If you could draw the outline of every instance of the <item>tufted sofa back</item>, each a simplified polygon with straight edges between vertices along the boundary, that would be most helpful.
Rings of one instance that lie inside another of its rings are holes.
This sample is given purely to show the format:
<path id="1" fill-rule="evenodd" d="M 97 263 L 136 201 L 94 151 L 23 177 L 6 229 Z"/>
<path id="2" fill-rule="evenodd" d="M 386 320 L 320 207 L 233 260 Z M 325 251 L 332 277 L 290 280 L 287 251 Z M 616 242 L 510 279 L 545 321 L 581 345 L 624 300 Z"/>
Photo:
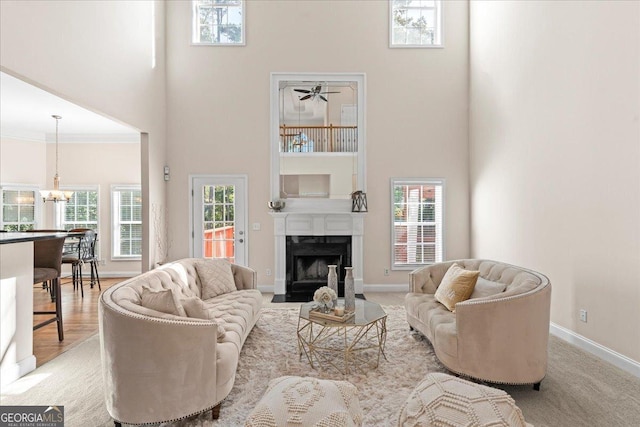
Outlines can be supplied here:
<path id="1" fill-rule="evenodd" d="M 546 277 L 529 270 L 503 263 L 489 260 L 465 259 L 450 261 L 433 265 L 428 268 L 410 274 L 410 292 L 427 293 L 435 293 L 445 274 L 452 264 L 456 263 L 466 270 L 475 270 L 480 271 L 478 282 L 493 283 L 500 283 L 507 286 L 502 293 L 487 298 L 502 298 L 526 293 L 548 283 Z"/>
<path id="2" fill-rule="evenodd" d="M 166 264 L 159 268 L 147 272 L 123 282 L 112 292 L 109 304 L 115 308 L 119 307 L 138 314 L 171 319 L 179 318 L 179 316 L 163 313 L 143 307 L 141 303 L 142 287 L 147 287 L 155 291 L 166 289 L 171 289 L 178 292 L 180 298 L 184 298 L 196 296 L 200 299 L 202 292 L 202 279 L 207 280 L 198 275 L 195 263 L 207 261 L 199 258 L 188 258 Z M 231 267 L 237 289 L 244 289 L 248 283 L 254 283 L 256 278 L 250 275 L 255 274 L 232 264 Z M 200 319 L 189 319 L 195 321 Z"/>

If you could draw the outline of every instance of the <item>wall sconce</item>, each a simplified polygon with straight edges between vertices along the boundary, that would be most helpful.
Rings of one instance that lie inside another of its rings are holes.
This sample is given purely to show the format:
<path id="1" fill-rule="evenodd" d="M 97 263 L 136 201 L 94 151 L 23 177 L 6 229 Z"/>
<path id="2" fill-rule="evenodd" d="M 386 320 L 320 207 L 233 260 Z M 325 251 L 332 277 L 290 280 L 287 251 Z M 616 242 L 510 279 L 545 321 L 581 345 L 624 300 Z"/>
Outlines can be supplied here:
<path id="1" fill-rule="evenodd" d="M 170 170 L 169 166 L 164 166 L 164 181 L 169 181 L 170 179 Z"/>
<path id="2" fill-rule="evenodd" d="M 352 212 L 368 212 L 367 203 L 366 193 L 360 191 L 356 191 L 352 193 Z"/>

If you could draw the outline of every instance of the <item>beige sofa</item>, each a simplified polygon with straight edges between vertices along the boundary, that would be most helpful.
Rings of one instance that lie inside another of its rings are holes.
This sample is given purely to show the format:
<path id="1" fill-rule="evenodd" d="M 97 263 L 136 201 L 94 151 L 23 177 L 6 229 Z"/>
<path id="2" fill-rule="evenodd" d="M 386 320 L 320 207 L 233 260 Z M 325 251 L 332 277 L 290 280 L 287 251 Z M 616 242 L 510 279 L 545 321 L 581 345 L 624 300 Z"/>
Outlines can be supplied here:
<path id="1" fill-rule="evenodd" d="M 121 423 L 132 424 L 159 423 L 181 419 L 211 409 L 216 418 L 222 401 L 232 389 L 241 349 L 249 333 L 258 319 L 262 302 L 262 294 L 256 288 L 256 273 L 252 269 L 231 264 L 228 279 L 236 289 L 201 301 L 203 292 L 209 293 L 211 283 L 216 283 L 221 272 L 214 270 L 216 260 L 184 259 L 166 265 L 113 286 L 104 292 L 99 298 L 99 319 L 102 363 L 107 410 L 117 425 Z M 167 294 L 165 289 L 173 289 L 168 294 L 179 298 L 188 314 L 186 300 L 198 303 L 210 320 L 166 313 L 142 306 L 143 300 L 150 294 Z"/>
<path id="2" fill-rule="evenodd" d="M 533 384 L 537 390 L 546 372 L 550 309 L 551 284 L 546 276 L 530 270 L 498 262 L 486 260 L 465 259 L 435 264 L 421 268 L 410 273 L 410 291 L 404 299 L 409 325 L 423 334 L 432 344 L 438 358 L 450 371 L 493 383 L 516 384 Z M 446 307 L 435 300 L 434 295 L 444 275 L 454 262 L 467 270 L 479 270 L 480 274 L 471 298 L 455 305 L 455 312 L 449 311 Z"/>

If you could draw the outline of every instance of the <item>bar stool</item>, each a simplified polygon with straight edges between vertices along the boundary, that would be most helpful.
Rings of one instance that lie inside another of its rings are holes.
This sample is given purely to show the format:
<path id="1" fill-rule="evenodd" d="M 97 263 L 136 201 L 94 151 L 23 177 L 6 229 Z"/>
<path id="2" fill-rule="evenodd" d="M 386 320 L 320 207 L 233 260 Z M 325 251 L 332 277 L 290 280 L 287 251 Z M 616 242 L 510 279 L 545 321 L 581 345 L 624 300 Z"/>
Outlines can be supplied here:
<path id="1" fill-rule="evenodd" d="M 85 233 L 79 237 L 77 244 L 72 245 L 71 250 L 63 253 L 62 264 L 71 264 L 72 268 L 72 280 L 74 288 L 80 287 L 82 297 L 84 297 L 82 271 L 82 266 L 86 263 L 90 263 L 91 281 L 92 288 L 97 278 L 98 287 L 101 290 L 100 282 L 97 269 L 97 265 L 98 261 L 95 255 L 95 247 L 97 239 L 97 233 L 91 229 L 82 228 L 69 230 L 69 233 Z"/>
<path id="2" fill-rule="evenodd" d="M 66 233 L 67 231 L 63 229 L 28 229 L 30 230 L 25 230 L 21 232 L 32 233 Z M 50 292 L 51 296 L 51 301 L 54 302 L 54 298 L 53 289 L 49 286 L 49 282 L 45 280 L 42 284 L 42 289 L 46 289 Z"/>
<path id="3" fill-rule="evenodd" d="M 34 315 L 54 314 L 55 316 L 33 326 L 34 331 L 52 322 L 57 322 L 59 342 L 64 340 L 61 302 L 62 298 L 61 294 L 60 283 L 62 256 L 63 247 L 65 239 L 64 237 L 51 238 L 38 240 L 34 240 L 34 262 L 33 281 L 34 285 L 40 283 L 47 282 L 52 292 L 52 299 L 55 299 L 55 311 L 34 311 Z"/>

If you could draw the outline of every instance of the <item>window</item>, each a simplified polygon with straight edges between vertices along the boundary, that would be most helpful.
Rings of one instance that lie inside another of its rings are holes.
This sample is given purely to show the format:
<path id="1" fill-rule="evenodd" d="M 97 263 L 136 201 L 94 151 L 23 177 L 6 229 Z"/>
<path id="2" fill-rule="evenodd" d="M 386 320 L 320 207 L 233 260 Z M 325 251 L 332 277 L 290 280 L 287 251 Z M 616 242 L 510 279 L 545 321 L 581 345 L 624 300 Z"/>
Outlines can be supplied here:
<path id="1" fill-rule="evenodd" d="M 390 0 L 390 47 L 442 47 L 442 2 L 439 0 Z"/>
<path id="2" fill-rule="evenodd" d="M 2 211 L 0 221 L 3 230 L 10 231 L 19 231 L 30 230 L 36 228 L 39 211 L 39 204 L 36 203 L 37 188 L 33 187 L 3 187 L 1 191 L 2 193 Z"/>
<path id="3" fill-rule="evenodd" d="M 244 15 L 244 0 L 193 0 L 193 28 L 192 43 L 202 45 L 245 45 L 244 29 L 245 25 Z"/>
<path id="4" fill-rule="evenodd" d="M 393 225 L 392 234 L 392 269 L 413 269 L 417 267 L 442 261 L 444 252 L 443 243 L 443 203 L 444 181 L 437 179 L 391 179 L 391 198 Z"/>
<path id="5" fill-rule="evenodd" d="M 98 217 L 99 213 L 98 202 L 99 198 L 97 186 L 90 188 L 65 188 L 65 190 L 69 190 L 74 192 L 72 197 L 68 202 L 59 204 L 60 206 L 56 212 L 56 223 L 58 228 L 68 230 L 78 228 L 89 228 L 94 230 L 98 230 Z"/>
<path id="6" fill-rule="evenodd" d="M 140 186 L 114 186 L 112 189 L 112 219 L 113 217 L 112 256 L 113 259 L 132 259 L 136 260 L 141 259 L 142 249 L 142 195 Z"/>

